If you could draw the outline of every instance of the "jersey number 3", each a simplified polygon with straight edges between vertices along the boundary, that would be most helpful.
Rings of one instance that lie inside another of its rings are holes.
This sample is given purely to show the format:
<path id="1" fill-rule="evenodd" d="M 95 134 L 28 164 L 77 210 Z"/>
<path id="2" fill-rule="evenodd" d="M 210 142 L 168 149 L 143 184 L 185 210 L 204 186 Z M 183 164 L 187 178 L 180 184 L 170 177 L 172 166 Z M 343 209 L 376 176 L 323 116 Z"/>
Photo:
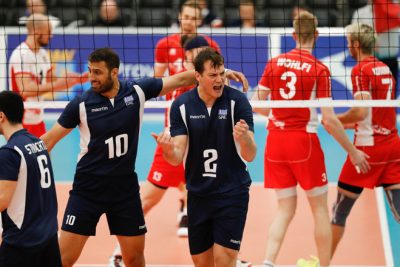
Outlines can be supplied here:
<path id="1" fill-rule="evenodd" d="M 287 100 L 291 99 L 295 96 L 296 90 L 295 83 L 296 85 L 297 77 L 295 73 L 291 71 L 286 71 L 288 72 L 284 72 L 281 77 L 281 80 L 287 81 L 286 84 L 287 89 L 282 88 L 279 88 L 279 92 L 282 98 Z M 287 90 L 288 89 L 289 89 L 288 93 Z"/>

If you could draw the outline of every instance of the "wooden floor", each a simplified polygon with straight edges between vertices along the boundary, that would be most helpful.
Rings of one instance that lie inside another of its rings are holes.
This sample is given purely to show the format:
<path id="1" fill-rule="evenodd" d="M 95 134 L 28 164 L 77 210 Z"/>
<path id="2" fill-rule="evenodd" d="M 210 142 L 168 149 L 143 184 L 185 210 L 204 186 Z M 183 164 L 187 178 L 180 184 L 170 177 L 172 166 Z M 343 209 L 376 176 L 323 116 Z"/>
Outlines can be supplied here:
<path id="1" fill-rule="evenodd" d="M 355 206 L 351 215 L 348 220 L 345 236 L 341 243 L 331 265 L 360 266 L 386 266 L 376 198 L 374 192 L 366 189 Z M 147 265 L 166 265 L 170 266 L 183 265 L 190 265 L 191 261 L 186 238 L 178 238 L 176 234 L 177 227 L 178 193 L 175 189 L 170 189 L 161 203 L 150 212 L 146 219 L 148 230 L 146 237 L 146 246 L 145 253 Z M 259 185 L 253 185 L 250 194 L 250 204 L 247 222 L 240 254 L 240 258 L 250 261 L 255 265 L 262 264 L 267 236 L 267 231 L 276 210 L 276 200 L 274 191 L 264 189 Z M 277 261 L 277 265 L 294 265 L 298 258 L 317 254 L 313 239 L 313 223 L 310 210 L 303 192 L 299 189 L 299 197 L 297 213 L 289 229 Z M 107 266 L 108 260 L 114 249 L 117 240 L 109 234 L 105 218 L 102 217 L 97 229 L 97 236 L 90 238 L 76 266 Z M 59 204 L 59 219 L 61 220 L 68 197 L 68 192 L 71 186 L 70 184 L 57 184 Z M 331 187 L 329 197 L 330 208 L 336 197 L 335 187 Z"/>

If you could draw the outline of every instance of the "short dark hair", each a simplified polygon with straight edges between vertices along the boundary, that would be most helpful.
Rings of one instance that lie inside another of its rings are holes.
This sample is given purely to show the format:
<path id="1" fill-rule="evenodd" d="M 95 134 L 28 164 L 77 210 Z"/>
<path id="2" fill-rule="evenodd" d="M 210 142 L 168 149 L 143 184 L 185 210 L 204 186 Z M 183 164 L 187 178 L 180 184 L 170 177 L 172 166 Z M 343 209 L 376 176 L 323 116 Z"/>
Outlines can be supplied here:
<path id="1" fill-rule="evenodd" d="M 205 49 L 200 52 L 199 53 L 194 60 L 194 62 L 195 70 L 201 74 L 203 73 L 204 69 L 204 63 L 209 60 L 210 60 L 213 68 L 218 67 L 223 65 L 224 63 L 224 58 L 217 51 L 210 47 Z"/>
<path id="2" fill-rule="evenodd" d="M 0 112 L 3 112 L 11 124 L 17 124 L 22 123 L 23 116 L 24 112 L 24 106 L 22 97 L 18 94 L 14 92 L 8 91 L 2 91 L 4 92 L 0 92 Z"/>
<path id="3" fill-rule="evenodd" d="M 118 55 L 115 51 L 110 48 L 99 48 L 101 49 L 97 49 L 90 54 L 88 58 L 89 62 L 99 62 L 103 61 L 105 62 L 108 69 L 111 70 L 115 68 L 119 68 L 120 64 L 120 60 Z"/>

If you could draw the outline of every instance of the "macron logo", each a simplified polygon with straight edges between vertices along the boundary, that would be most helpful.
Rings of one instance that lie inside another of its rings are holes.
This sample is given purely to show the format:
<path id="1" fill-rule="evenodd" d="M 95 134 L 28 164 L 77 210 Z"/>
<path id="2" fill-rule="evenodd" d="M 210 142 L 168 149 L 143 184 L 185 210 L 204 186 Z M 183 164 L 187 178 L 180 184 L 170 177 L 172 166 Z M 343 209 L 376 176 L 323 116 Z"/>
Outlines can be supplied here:
<path id="1" fill-rule="evenodd" d="M 108 110 L 108 107 L 106 106 L 102 107 L 96 108 L 91 109 L 91 112 L 95 112 L 106 111 Z"/>
<path id="2" fill-rule="evenodd" d="M 230 239 L 230 242 L 234 244 L 239 244 L 242 242 L 240 240 L 236 240 Z"/>
<path id="3" fill-rule="evenodd" d="M 146 225 L 142 225 L 138 227 L 140 231 L 141 230 L 146 228 Z"/>
<path id="4" fill-rule="evenodd" d="M 204 119 L 207 117 L 204 115 L 190 115 L 190 119 Z"/>

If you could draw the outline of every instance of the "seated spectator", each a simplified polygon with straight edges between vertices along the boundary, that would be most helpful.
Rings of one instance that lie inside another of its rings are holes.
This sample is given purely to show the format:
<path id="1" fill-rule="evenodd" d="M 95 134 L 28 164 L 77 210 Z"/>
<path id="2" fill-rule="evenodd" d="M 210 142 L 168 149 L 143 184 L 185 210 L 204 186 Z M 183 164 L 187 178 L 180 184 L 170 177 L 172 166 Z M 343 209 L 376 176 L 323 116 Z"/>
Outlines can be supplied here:
<path id="1" fill-rule="evenodd" d="M 100 2 L 100 7 L 98 16 L 93 26 L 113 27 L 129 26 L 129 21 L 122 16 L 121 11 L 116 1 L 114 0 L 104 0 Z"/>
<path id="2" fill-rule="evenodd" d="M 233 27 L 250 28 L 266 26 L 260 22 L 256 20 L 256 14 L 254 2 L 251 0 L 241 0 L 240 3 L 239 10 L 240 18 L 229 23 L 228 27 Z"/>
<path id="3" fill-rule="evenodd" d="M 209 8 L 207 0 L 199 0 L 198 3 L 201 9 L 202 21 L 202 26 L 209 26 L 213 28 L 218 28 L 223 26 L 223 22 L 221 18 L 218 18 L 216 14 Z"/>
<path id="4" fill-rule="evenodd" d="M 61 23 L 60 19 L 47 13 L 47 7 L 46 3 L 42 0 L 27 0 L 26 3 L 26 16 L 20 17 L 18 21 L 18 24 L 22 26 L 22 25 L 26 25 L 27 20 L 30 15 L 33 14 L 42 14 L 47 16 L 53 29 L 61 25 Z"/>

